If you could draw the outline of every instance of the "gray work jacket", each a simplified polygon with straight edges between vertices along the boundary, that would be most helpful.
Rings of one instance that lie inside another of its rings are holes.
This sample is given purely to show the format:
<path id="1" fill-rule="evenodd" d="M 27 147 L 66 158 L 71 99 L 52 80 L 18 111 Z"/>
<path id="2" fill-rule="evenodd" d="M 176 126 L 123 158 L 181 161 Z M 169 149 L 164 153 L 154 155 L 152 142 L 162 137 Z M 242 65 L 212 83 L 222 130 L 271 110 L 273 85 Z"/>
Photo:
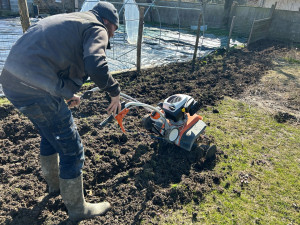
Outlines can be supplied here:
<path id="1" fill-rule="evenodd" d="M 104 25 L 100 22 L 92 12 L 78 12 L 80 13 L 61 14 L 48 17 L 31 26 L 23 36 L 13 46 L 7 59 L 2 73 L 0 77 L 0 81 L 5 87 L 5 83 L 9 81 L 7 74 L 12 75 L 27 85 L 46 91 L 52 95 L 69 99 L 79 90 L 85 80 L 88 76 L 102 89 L 109 92 L 111 96 L 117 96 L 120 92 L 119 84 L 109 73 L 105 53 L 108 43 L 108 35 L 107 30 Z"/>

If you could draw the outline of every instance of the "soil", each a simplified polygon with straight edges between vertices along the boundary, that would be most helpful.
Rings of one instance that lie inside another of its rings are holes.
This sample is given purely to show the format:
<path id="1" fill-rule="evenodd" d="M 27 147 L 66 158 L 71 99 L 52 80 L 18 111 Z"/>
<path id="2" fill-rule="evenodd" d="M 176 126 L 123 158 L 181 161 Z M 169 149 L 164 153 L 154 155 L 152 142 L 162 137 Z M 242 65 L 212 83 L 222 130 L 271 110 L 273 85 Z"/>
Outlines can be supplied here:
<path id="1" fill-rule="evenodd" d="M 72 109 L 75 120 L 85 148 L 84 184 L 86 200 L 90 202 L 109 201 L 114 207 L 104 216 L 82 222 L 80 224 L 139 224 L 142 220 L 147 222 L 167 209 L 173 210 L 180 209 L 181 205 L 193 202 L 198 203 L 202 201 L 207 193 L 213 190 L 223 191 L 219 184 L 226 174 L 218 174 L 213 169 L 215 165 L 228 156 L 219 147 L 213 158 L 205 159 L 203 147 L 196 147 L 189 152 L 154 137 L 139 124 L 146 113 L 143 109 L 133 110 L 125 117 L 124 125 L 127 130 L 126 136 L 114 122 L 103 128 L 98 125 L 107 117 L 105 110 L 107 103 L 103 93 L 97 91 L 90 100 L 83 100 L 79 107 Z M 143 70 L 139 73 L 133 71 L 114 76 L 119 80 L 123 92 L 136 98 L 143 102 L 153 105 L 176 93 L 188 94 L 195 98 L 201 105 L 200 113 L 208 106 L 214 106 L 226 96 L 235 97 L 241 96 L 247 88 L 260 82 L 260 78 L 269 70 L 274 67 L 273 59 L 287 53 L 290 50 L 280 43 L 260 42 L 249 49 L 232 50 L 228 56 L 224 50 L 218 50 L 215 54 L 193 64 L 189 62 L 169 65 L 157 68 Z M 1 105 L 0 110 L 0 147 L 1 151 L 0 160 L 0 224 L 69 224 L 67 212 L 60 195 L 48 195 L 46 182 L 41 175 L 39 160 L 39 147 L 40 137 L 30 121 L 18 112 L 10 105 Z M 202 144 L 210 145 L 214 144 L 214 136 L 205 135 L 197 140 L 198 146 Z"/>

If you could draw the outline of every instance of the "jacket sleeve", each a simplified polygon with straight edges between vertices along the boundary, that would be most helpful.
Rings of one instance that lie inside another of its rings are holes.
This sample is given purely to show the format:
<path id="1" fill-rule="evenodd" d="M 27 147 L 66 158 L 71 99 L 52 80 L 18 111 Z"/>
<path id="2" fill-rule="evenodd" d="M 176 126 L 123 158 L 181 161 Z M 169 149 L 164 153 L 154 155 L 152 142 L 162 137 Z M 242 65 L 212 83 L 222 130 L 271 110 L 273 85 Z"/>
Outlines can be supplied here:
<path id="1" fill-rule="evenodd" d="M 105 91 L 109 92 L 112 97 L 119 95 L 120 91 L 119 83 L 115 80 L 109 72 L 105 53 L 108 43 L 108 35 L 106 29 L 100 26 L 94 26 L 84 31 L 83 44 L 83 48 L 84 62 L 85 72 L 98 87 Z"/>

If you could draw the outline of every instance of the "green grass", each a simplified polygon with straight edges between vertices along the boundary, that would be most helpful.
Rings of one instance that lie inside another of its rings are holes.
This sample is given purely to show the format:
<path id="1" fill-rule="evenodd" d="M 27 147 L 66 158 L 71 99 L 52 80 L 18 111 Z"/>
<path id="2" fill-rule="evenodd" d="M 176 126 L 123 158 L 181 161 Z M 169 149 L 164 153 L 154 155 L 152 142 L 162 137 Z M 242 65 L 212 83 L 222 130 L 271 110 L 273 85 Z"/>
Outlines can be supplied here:
<path id="1" fill-rule="evenodd" d="M 94 82 L 90 81 L 86 82 L 81 86 L 85 87 L 83 86 L 89 86 L 94 85 Z"/>
<path id="2" fill-rule="evenodd" d="M 214 169 L 216 172 L 226 174 L 225 178 L 221 183 L 219 187 L 216 186 L 214 191 L 206 195 L 204 200 L 198 205 L 192 203 L 183 207 L 183 209 L 173 212 L 168 212 L 163 216 L 154 219 L 161 224 L 272 224 L 300 224 L 300 183 L 299 179 L 300 175 L 300 131 L 299 126 L 288 124 L 280 124 L 275 121 L 272 116 L 267 114 L 263 111 L 259 110 L 239 101 L 228 98 L 225 98 L 217 107 L 219 114 L 212 113 L 212 108 L 202 113 L 205 121 L 210 122 L 210 126 L 206 129 L 206 134 L 214 136 L 219 149 L 223 150 L 228 157 L 221 157 Z M 224 190 L 222 193 L 218 191 L 220 187 Z M 197 212 L 196 217 L 191 214 Z"/>
<path id="3" fill-rule="evenodd" d="M 10 104 L 10 102 L 6 99 L 8 98 L 2 97 L 0 97 L 0 106 L 4 104 Z"/>
<path id="4" fill-rule="evenodd" d="M 284 60 L 291 64 L 300 64 L 300 60 L 296 59 L 292 57 L 284 57 Z"/>

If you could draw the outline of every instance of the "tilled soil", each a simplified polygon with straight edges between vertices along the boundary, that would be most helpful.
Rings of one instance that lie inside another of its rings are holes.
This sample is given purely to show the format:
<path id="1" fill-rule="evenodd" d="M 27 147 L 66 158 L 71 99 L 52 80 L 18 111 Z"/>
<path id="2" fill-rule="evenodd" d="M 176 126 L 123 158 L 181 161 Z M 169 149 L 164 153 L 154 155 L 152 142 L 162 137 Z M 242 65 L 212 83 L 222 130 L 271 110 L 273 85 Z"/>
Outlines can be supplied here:
<path id="1" fill-rule="evenodd" d="M 226 160 L 227 156 L 219 147 L 216 154 L 212 159 L 205 159 L 202 147 L 195 148 L 188 152 L 151 136 L 140 124 L 142 118 L 146 113 L 143 109 L 131 110 L 123 122 L 127 131 L 126 135 L 122 133 L 119 127 L 114 123 L 102 128 L 98 125 L 106 118 L 105 108 L 108 104 L 103 93 L 98 92 L 89 100 L 84 100 L 78 108 L 72 109 L 75 120 L 85 148 L 84 184 L 86 200 L 90 202 L 109 201 L 114 207 L 104 216 L 82 222 L 80 224 L 139 224 L 142 220 L 147 222 L 166 209 L 178 209 L 183 204 L 193 202 L 198 203 L 202 201 L 206 194 L 213 189 L 222 190 L 218 185 L 226 174 L 218 174 L 212 169 L 221 160 Z M 207 106 L 213 106 L 225 96 L 235 97 L 243 93 L 247 86 L 257 83 L 265 71 L 273 67 L 272 58 L 289 50 L 277 43 L 261 42 L 249 49 L 235 50 L 228 55 L 221 49 L 215 54 L 195 63 L 182 63 L 144 70 L 139 73 L 135 72 L 128 72 L 114 76 L 119 80 L 123 92 L 136 98 L 143 102 L 154 105 L 174 94 L 179 93 L 191 95 L 202 105 L 199 114 Z M 65 224 L 69 223 L 66 209 L 60 196 L 47 196 L 47 185 L 41 174 L 39 162 L 39 136 L 31 122 L 9 105 L 0 106 L 0 171 L 1 175 L 0 186 L 0 224 Z M 207 134 L 196 141 L 200 144 L 214 144 L 214 137 Z M 209 126 L 209 121 L 204 120 Z"/>

